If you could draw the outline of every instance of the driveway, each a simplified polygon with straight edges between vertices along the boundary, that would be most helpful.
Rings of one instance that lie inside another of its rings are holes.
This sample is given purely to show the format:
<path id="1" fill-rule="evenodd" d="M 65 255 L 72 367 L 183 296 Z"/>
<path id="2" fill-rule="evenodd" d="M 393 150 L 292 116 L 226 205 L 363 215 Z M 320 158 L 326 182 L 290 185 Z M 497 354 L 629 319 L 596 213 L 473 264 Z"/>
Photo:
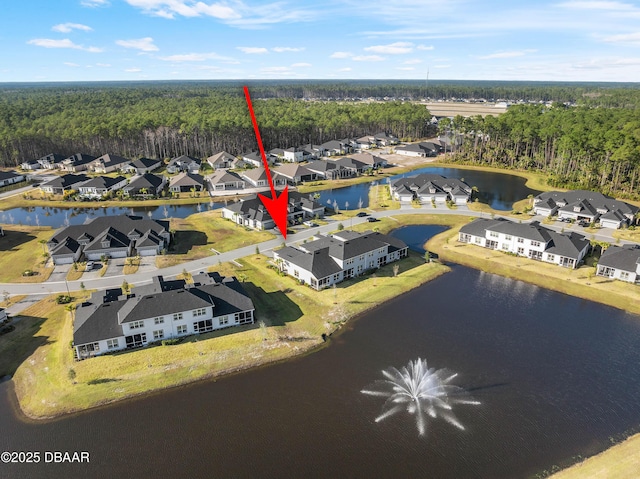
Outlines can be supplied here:
<path id="1" fill-rule="evenodd" d="M 127 258 L 120 258 L 116 259 L 110 259 L 108 263 L 106 273 L 105 271 L 104 277 L 110 277 L 114 276 L 123 275 L 123 269 L 126 259 Z"/>
<path id="2" fill-rule="evenodd" d="M 53 271 L 47 281 L 48 282 L 64 282 L 66 278 L 68 273 L 73 265 L 71 264 L 64 264 L 60 265 L 55 265 Z"/>
<path id="3" fill-rule="evenodd" d="M 15 320 L 20 318 L 16 318 L 22 311 L 34 304 L 47 297 L 49 294 L 33 294 L 25 297 L 19 301 L 10 305 L 10 306 L 5 309 L 6 313 Z"/>
<path id="4" fill-rule="evenodd" d="M 156 256 L 142 256 L 140 264 L 138 268 L 137 273 L 154 273 L 158 271 L 155 262 Z"/>
<path id="5" fill-rule="evenodd" d="M 100 270 L 101 272 L 100 264 L 99 262 L 95 262 L 95 264 L 94 268 L 90 271 L 85 271 L 83 274 L 81 279 L 82 281 L 86 280 L 90 280 L 100 278 Z"/>

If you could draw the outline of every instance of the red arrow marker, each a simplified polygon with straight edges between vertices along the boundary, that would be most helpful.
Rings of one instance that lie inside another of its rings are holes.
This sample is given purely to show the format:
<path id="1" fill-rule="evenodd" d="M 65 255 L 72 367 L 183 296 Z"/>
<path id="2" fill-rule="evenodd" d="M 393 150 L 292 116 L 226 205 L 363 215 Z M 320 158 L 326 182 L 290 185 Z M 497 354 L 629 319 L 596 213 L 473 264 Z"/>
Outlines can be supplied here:
<path id="1" fill-rule="evenodd" d="M 255 133 L 261 156 L 264 166 L 271 192 L 271 198 L 261 194 L 258 195 L 266 209 L 285 239 L 286 239 L 287 227 L 288 199 L 288 184 L 278 197 L 275 190 L 260 134 L 251 101 L 249 92 L 247 86 L 244 86 L 244 92 Z"/>

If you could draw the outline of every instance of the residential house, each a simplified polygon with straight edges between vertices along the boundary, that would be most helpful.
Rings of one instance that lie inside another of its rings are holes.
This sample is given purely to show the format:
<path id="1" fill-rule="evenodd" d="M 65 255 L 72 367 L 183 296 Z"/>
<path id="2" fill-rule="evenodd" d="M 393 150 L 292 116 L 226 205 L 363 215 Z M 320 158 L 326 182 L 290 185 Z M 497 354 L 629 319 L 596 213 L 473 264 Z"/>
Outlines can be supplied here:
<path id="1" fill-rule="evenodd" d="M 78 185 L 79 196 L 82 198 L 93 199 L 100 199 L 109 193 L 116 191 L 127 185 L 127 179 L 121 175 L 114 178 L 103 176 L 98 176 Z"/>
<path id="2" fill-rule="evenodd" d="M 122 173 L 130 173 L 140 175 L 151 172 L 159 168 L 162 164 L 161 160 L 158 159 L 140 158 L 129 163 L 121 168 Z"/>
<path id="3" fill-rule="evenodd" d="M 222 151 L 207 158 L 207 161 L 211 167 L 215 169 L 219 169 L 240 168 L 244 166 L 243 162 L 232 155 L 224 151 Z"/>
<path id="4" fill-rule="evenodd" d="M 254 151 L 242 155 L 241 160 L 247 165 L 255 167 L 263 167 L 263 161 L 260 152 Z M 269 165 L 273 164 L 277 158 L 270 154 L 265 154 L 266 158 Z"/>
<path id="5" fill-rule="evenodd" d="M 60 163 L 65 159 L 65 156 L 60 154 L 51 153 L 51 154 L 46 155 L 37 160 L 40 164 L 42 168 L 47 169 L 54 169 L 58 168 Z"/>
<path id="6" fill-rule="evenodd" d="M 363 150 L 375 148 L 379 145 L 378 144 L 374 136 L 367 135 L 360 138 L 356 139 L 354 144 L 357 149 Z"/>
<path id="7" fill-rule="evenodd" d="M 201 166 L 201 160 L 197 158 L 185 155 L 183 155 L 173 159 L 167 164 L 166 171 L 171 174 L 186 172 L 192 174 L 198 174 L 200 170 Z"/>
<path id="8" fill-rule="evenodd" d="M 324 143 L 319 146 L 320 156 L 335 156 L 344 155 L 350 153 L 352 150 L 350 143 L 345 140 L 332 140 Z"/>
<path id="9" fill-rule="evenodd" d="M 631 245 L 620 246 L 609 246 L 603 253 L 598 261 L 596 275 L 612 278 L 632 283 L 636 283 L 640 282 L 640 246 L 636 244 Z"/>
<path id="10" fill-rule="evenodd" d="M 529 223 L 517 223 L 504 219 L 477 219 L 461 228 L 459 232 L 459 241 L 526 257 L 574 269 L 578 267 L 584 257 L 589 252 L 590 242 L 584 236 L 574 232 L 568 233 L 559 233 L 543 227 L 536 221 Z"/>
<path id="11" fill-rule="evenodd" d="M 174 193 L 189 192 L 196 192 L 203 191 L 205 187 L 205 181 L 202 175 L 183 172 L 170 179 L 169 190 Z"/>
<path id="12" fill-rule="evenodd" d="M 374 135 L 374 138 L 378 146 L 387 146 L 394 145 L 399 143 L 399 139 L 393 135 L 387 132 L 381 132 Z"/>
<path id="13" fill-rule="evenodd" d="M 8 317 L 5 308 L 0 308 L 0 325 L 8 320 Z"/>
<path id="14" fill-rule="evenodd" d="M 89 169 L 97 173 L 107 173 L 116 171 L 120 169 L 124 166 L 132 160 L 130 160 L 116 155 L 106 154 L 94 160 L 89 166 Z"/>
<path id="15" fill-rule="evenodd" d="M 365 171 L 369 169 L 368 165 L 362 162 L 351 157 L 343 157 L 335 160 L 326 160 L 329 161 L 333 161 L 338 167 L 340 174 L 341 178 L 361 175 Z"/>
<path id="16" fill-rule="evenodd" d="M 315 160 L 306 164 L 305 167 L 310 171 L 316 174 L 317 177 L 325 179 L 332 179 L 341 178 L 343 174 L 347 176 L 352 176 L 351 172 L 343 168 L 334 161 Z"/>
<path id="17" fill-rule="evenodd" d="M 275 223 L 264 206 L 261 199 L 256 195 L 252 195 L 222 208 L 222 214 L 223 218 L 229 219 L 240 225 L 260 230 L 270 229 L 275 227 Z M 288 191 L 287 219 L 290 224 L 298 223 L 306 219 L 324 216 L 325 208 L 311 198 L 296 192 Z M 268 193 L 265 196 L 270 197 Z"/>
<path id="18" fill-rule="evenodd" d="M 65 191 L 72 190 L 78 191 L 79 186 L 90 179 L 89 177 L 83 174 L 78 175 L 70 174 L 65 174 L 43 183 L 40 185 L 40 189 L 45 193 L 50 194 L 62 195 Z"/>
<path id="19" fill-rule="evenodd" d="M 322 156 L 321 152 L 321 148 L 319 145 L 308 144 L 300 146 L 298 149 L 302 152 L 302 161 L 310 161 L 318 159 Z"/>
<path id="20" fill-rule="evenodd" d="M 395 148 L 395 152 L 400 155 L 418 157 L 435 157 L 444 150 L 440 145 L 433 142 L 421 142 L 419 143 L 410 144 L 406 145 L 402 145 Z"/>
<path id="21" fill-rule="evenodd" d="M 407 256 L 408 248 L 404 242 L 391 236 L 369 231 L 363 233 L 345 230 L 331 236 L 321 237 L 314 241 L 305 243 L 296 247 L 289 246 L 274 251 L 274 260 L 280 269 L 293 277 L 317 290 L 325 288 L 349 278 L 358 276 L 367 271 L 378 268 Z"/>
<path id="22" fill-rule="evenodd" d="M 81 153 L 77 153 L 65 159 L 59 164 L 59 168 L 64 171 L 74 173 L 87 170 L 92 162 L 96 160 L 96 157 L 94 156 Z"/>
<path id="23" fill-rule="evenodd" d="M 155 175 L 150 173 L 146 173 L 141 175 L 133 177 L 129 183 L 123 189 L 124 196 L 133 197 L 147 197 L 159 195 L 165 187 L 167 178 L 162 175 Z"/>
<path id="24" fill-rule="evenodd" d="M 293 164 L 287 164 L 279 166 L 273 169 L 277 174 L 286 179 L 289 184 L 294 185 L 306 181 L 314 181 L 317 177 L 316 173 L 299 164 L 295 163 Z"/>
<path id="25" fill-rule="evenodd" d="M 599 222 L 602 227 L 617 229 L 628 224 L 634 224 L 639 208 L 622 201 L 617 200 L 597 192 L 581 190 L 573 190 L 564 192 L 556 191 L 544 192 L 534 198 L 533 210 L 537 215 L 552 216 L 557 214 L 559 219 L 565 219 L 578 221 L 585 220 L 591 223 Z"/>
<path id="26" fill-rule="evenodd" d="M 0 171 L 0 187 L 2 187 L 17 183 L 25 180 L 25 176 L 21 174 L 17 173 L 13 171 Z"/>
<path id="27" fill-rule="evenodd" d="M 409 202 L 415 200 L 425 203 L 433 202 L 440 203 L 444 203 L 448 200 L 460 205 L 464 205 L 471 199 L 472 193 L 472 188 L 461 180 L 446 178 L 439 175 L 425 173 L 396 180 L 392 182 L 390 187 L 393 197 L 402 202 Z"/>
<path id="28" fill-rule="evenodd" d="M 269 184 L 266 171 L 263 167 L 242 171 L 240 174 L 241 178 L 248 183 L 247 187 L 254 187 L 258 188 L 263 187 L 269 187 Z M 270 172 L 274 186 L 274 188 L 283 187 L 287 184 L 287 180 L 279 175 L 275 170 Z"/>
<path id="29" fill-rule="evenodd" d="M 291 147 L 283 150 L 283 157 L 284 161 L 291 162 L 300 162 L 304 160 L 304 154 L 303 150 L 295 147 Z"/>
<path id="30" fill-rule="evenodd" d="M 244 189 L 246 182 L 238 174 L 221 169 L 215 171 L 213 174 L 207 177 L 207 181 L 209 182 L 211 191 L 216 191 L 237 190 Z"/>
<path id="31" fill-rule="evenodd" d="M 41 168 L 41 165 L 38 160 L 29 160 L 31 161 L 26 161 L 22 163 L 21 162 L 20 168 L 23 170 L 27 170 L 31 171 L 36 170 Z"/>
<path id="32" fill-rule="evenodd" d="M 387 166 L 387 160 L 373 154 L 364 152 L 366 153 L 354 153 L 349 157 L 364 164 L 369 168 L 373 169 L 377 169 L 382 168 Z"/>
<path id="33" fill-rule="evenodd" d="M 87 260 L 96 261 L 105 256 L 112 258 L 123 258 L 129 256 L 149 256 L 159 254 L 168 246 L 171 238 L 168 221 L 155 220 L 134 216 L 120 215 L 118 216 L 103 216 L 97 217 L 84 224 L 67 226 L 57 231 L 47 243 L 48 249 L 54 264 L 69 264 L 80 260 L 83 253 Z"/>
<path id="34" fill-rule="evenodd" d="M 93 293 L 90 299 L 77 307 L 74 321 L 73 344 L 78 359 L 84 359 L 110 352 L 140 347 L 166 339 L 177 338 L 193 334 L 200 334 L 220 329 L 254 323 L 255 306 L 237 278 L 225 278 L 218 275 L 201 273 L 193 277 L 193 285 L 181 280 L 165 281 L 162 276 L 156 276 L 151 284 L 133 287 L 129 295 L 118 289 Z"/>

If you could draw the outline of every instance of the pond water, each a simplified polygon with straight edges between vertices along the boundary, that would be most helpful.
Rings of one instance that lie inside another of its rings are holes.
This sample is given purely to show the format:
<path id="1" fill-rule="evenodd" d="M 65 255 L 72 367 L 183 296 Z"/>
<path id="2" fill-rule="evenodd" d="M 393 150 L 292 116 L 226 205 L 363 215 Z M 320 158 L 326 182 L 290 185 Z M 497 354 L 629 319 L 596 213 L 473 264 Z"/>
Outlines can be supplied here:
<path id="1" fill-rule="evenodd" d="M 51 226 L 56 228 L 69 224 L 81 224 L 91 218 L 102 215 L 136 214 L 158 219 L 164 219 L 170 217 L 183 218 L 200 211 L 221 208 L 225 203 L 213 202 L 201 204 L 198 210 L 198 205 L 171 205 L 155 207 L 124 208 L 120 207 L 94 208 L 71 207 L 67 208 L 34 207 L 28 208 L 15 208 L 0 212 L 0 223 Z M 480 200 L 499 210 L 511 210 L 514 202 L 525 198 L 530 194 L 537 195 L 538 191 L 527 188 L 525 179 L 514 175 L 450 168 L 441 168 L 425 167 L 406 174 L 391 176 L 389 182 L 404 176 L 411 176 L 423 173 L 433 173 L 452 178 L 464 179 L 469 185 L 478 187 Z M 318 192 L 320 196 L 318 201 L 325 206 L 332 206 L 335 201 L 339 208 L 350 210 L 368 206 L 368 197 L 370 186 L 379 182 L 373 176 L 371 182 L 354 185 L 342 188 L 322 190 Z"/>
<path id="2" fill-rule="evenodd" d="M 54 477 L 230 477 L 357 477 L 510 478 L 526 478 L 578 455 L 592 454 L 609 446 L 609 439 L 638 427 L 640 420 L 640 318 L 608 307 L 491 274 L 453 265 L 452 271 L 363 315 L 330 340 L 329 347 L 293 360 L 214 381 L 204 382 L 42 424 L 22 422 L 9 412 L 12 406 L 11 383 L 0 383 L 0 450 L 90 451 L 91 466 L 58 464 L 2 465 L 2 478 Z M 382 413 L 384 399 L 361 394 L 391 366 L 400 367 L 417 358 L 427 359 L 430 368 L 448 368 L 460 374 L 453 382 L 467 390 L 481 405 L 457 405 L 454 410 L 465 431 L 440 420 L 428 420 L 426 436 L 419 436 L 414 417 L 403 411 L 378 423 L 373 420 Z M 424 243 L 432 232 L 425 230 L 416 241 Z M 405 230 L 417 238 L 420 232 Z"/>

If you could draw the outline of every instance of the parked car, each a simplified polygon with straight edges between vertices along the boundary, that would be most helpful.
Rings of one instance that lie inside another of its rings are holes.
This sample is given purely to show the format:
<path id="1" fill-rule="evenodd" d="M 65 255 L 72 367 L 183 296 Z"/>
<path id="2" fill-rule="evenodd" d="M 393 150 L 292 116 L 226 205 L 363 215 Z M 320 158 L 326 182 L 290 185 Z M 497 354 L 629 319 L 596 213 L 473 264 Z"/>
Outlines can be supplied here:
<path id="1" fill-rule="evenodd" d="M 310 227 L 314 227 L 318 226 L 318 224 L 312 221 L 305 221 L 303 224 L 306 226 Z"/>
<path id="2" fill-rule="evenodd" d="M 588 220 L 580 220 L 578 223 L 578 225 L 582 227 L 586 227 L 590 224 Z"/>
<path id="3" fill-rule="evenodd" d="M 355 216 L 360 217 L 364 217 L 368 216 L 368 213 L 364 212 L 360 212 Z"/>
<path id="4" fill-rule="evenodd" d="M 375 222 L 380 221 L 376 218 L 372 217 L 368 217 L 367 220 L 369 222 Z"/>
<path id="5" fill-rule="evenodd" d="M 96 264 L 92 261 L 88 261 L 90 262 L 87 262 L 85 269 L 86 272 L 91 271 L 94 269 L 95 265 Z"/>

